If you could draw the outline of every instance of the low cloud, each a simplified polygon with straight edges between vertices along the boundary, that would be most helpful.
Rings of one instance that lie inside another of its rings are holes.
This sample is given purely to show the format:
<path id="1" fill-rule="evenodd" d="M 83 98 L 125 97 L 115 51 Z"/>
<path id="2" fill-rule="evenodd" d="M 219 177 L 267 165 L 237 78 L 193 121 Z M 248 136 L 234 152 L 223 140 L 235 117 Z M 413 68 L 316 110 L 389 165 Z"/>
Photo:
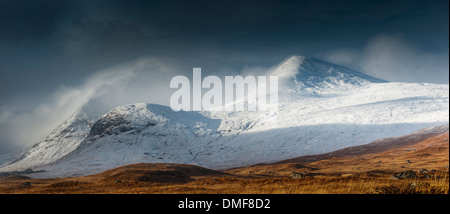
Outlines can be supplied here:
<path id="1" fill-rule="evenodd" d="M 343 48 L 341 49 L 331 50 L 325 52 L 318 57 L 323 58 L 327 61 L 337 64 L 350 67 L 354 67 L 355 64 L 360 60 L 361 52 L 360 50 L 354 49 Z"/>
<path id="2" fill-rule="evenodd" d="M 411 44 L 401 35 L 391 35 L 381 34 L 371 38 L 362 53 L 359 65 L 363 71 L 372 76 L 390 81 L 415 82 L 448 83 L 449 67 L 448 52 L 444 52 L 440 53 L 436 52 L 429 52 L 419 49 Z"/>
<path id="3" fill-rule="evenodd" d="M 341 48 L 325 51 L 316 56 L 330 62 L 349 67 L 375 77 L 389 81 L 405 82 L 436 83 L 448 83 L 449 73 L 449 55 L 448 50 L 436 51 L 430 51 L 421 49 L 413 45 L 403 35 L 397 34 L 378 34 L 369 39 L 365 46 L 360 49 Z"/>
<path id="4" fill-rule="evenodd" d="M 56 91 L 36 105 L 27 108 L 22 105 L 29 105 L 25 100 L 11 105 L 4 105 L 0 106 L 0 154 L 11 150 L 31 145 L 42 139 L 55 128 L 80 108 L 85 107 L 84 110 L 93 115 L 100 115 L 105 113 L 112 108 L 121 105 L 139 102 L 149 102 L 161 104 L 167 104 L 171 93 L 169 86 L 170 77 L 173 76 L 174 69 L 157 64 L 155 59 L 141 59 L 133 62 L 100 71 L 87 78 L 81 85 L 74 87 L 62 86 Z"/>

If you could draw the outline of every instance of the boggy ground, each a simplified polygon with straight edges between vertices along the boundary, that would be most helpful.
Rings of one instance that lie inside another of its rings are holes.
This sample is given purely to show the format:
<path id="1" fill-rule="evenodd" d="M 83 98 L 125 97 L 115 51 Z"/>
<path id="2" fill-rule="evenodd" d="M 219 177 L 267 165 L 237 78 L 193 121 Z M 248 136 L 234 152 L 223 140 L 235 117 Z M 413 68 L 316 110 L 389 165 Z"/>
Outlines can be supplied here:
<path id="1" fill-rule="evenodd" d="M 16 175 L 0 176 L 0 193 L 13 194 L 54 194 L 58 193 L 69 194 L 96 194 L 100 193 L 117 194 L 172 194 L 176 193 L 201 194 L 340 194 L 449 194 L 449 135 L 446 133 L 427 137 L 416 141 L 396 142 L 395 146 L 379 146 L 380 142 L 369 144 L 365 146 L 353 147 L 326 154 L 311 156 L 301 157 L 272 164 L 264 164 L 221 171 L 212 170 L 193 165 L 179 164 L 161 164 L 145 163 L 129 165 L 109 170 L 98 174 L 81 177 L 45 179 L 32 179 L 23 175 Z"/>

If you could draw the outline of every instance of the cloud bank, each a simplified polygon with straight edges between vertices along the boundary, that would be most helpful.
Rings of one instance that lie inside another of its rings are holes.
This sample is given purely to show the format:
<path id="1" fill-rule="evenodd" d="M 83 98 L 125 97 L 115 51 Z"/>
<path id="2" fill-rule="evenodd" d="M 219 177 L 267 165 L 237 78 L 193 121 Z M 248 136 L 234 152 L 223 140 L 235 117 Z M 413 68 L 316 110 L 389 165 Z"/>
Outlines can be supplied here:
<path id="1" fill-rule="evenodd" d="M 168 86 L 169 81 L 173 71 L 169 66 L 164 66 L 160 65 L 153 59 L 140 59 L 135 61 L 99 71 L 87 78 L 81 85 L 73 87 L 62 86 L 56 91 L 36 105 L 30 106 L 23 106 L 28 104 L 27 100 L 22 100 L 17 103 L 0 106 L 0 154 L 10 150 L 30 145 L 37 142 L 42 139 L 55 128 L 75 112 L 81 108 L 90 115 L 96 116 L 100 116 L 112 108 L 121 105 L 138 102 L 149 102 L 161 104 L 168 104 L 168 98 L 171 92 Z"/>
<path id="2" fill-rule="evenodd" d="M 354 49 L 346 48 L 329 50 L 319 55 L 319 57 L 331 62 L 353 68 L 375 77 L 390 81 L 409 82 L 449 83 L 449 57 L 448 50 L 436 51 L 428 51 L 412 45 L 402 34 L 378 34 L 369 39 L 366 45 L 361 49 Z"/>
<path id="3" fill-rule="evenodd" d="M 449 67 L 448 52 L 437 53 L 435 52 L 431 53 L 424 50 L 420 50 L 416 47 L 407 42 L 407 41 L 402 35 L 390 35 L 380 34 L 371 39 L 363 51 L 363 53 L 360 65 L 363 71 L 370 75 L 391 81 L 420 82 L 431 82 L 448 83 L 449 73 Z"/>

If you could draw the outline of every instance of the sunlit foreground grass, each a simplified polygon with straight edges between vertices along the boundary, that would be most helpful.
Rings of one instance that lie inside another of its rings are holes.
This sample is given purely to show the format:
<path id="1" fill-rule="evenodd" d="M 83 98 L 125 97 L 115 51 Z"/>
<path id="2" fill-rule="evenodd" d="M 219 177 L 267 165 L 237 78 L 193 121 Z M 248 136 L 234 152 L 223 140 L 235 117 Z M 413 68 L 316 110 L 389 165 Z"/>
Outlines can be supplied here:
<path id="1" fill-rule="evenodd" d="M 186 185 L 175 185 L 133 188 L 129 189 L 123 193 L 157 193 L 161 194 L 168 193 L 188 193 L 199 194 L 203 193 L 228 194 L 448 194 L 449 190 L 449 184 L 448 173 L 443 172 L 442 175 L 429 179 L 414 179 L 392 180 L 387 177 L 381 177 L 377 178 L 365 176 L 331 177 L 315 178 L 300 178 L 298 179 L 284 178 L 246 179 L 222 178 L 211 179 L 193 182 Z"/>
<path id="2" fill-rule="evenodd" d="M 313 178 L 309 177 L 294 179 L 287 177 L 274 177 L 254 178 L 232 177 L 227 176 L 219 177 L 210 177 L 198 178 L 190 182 L 176 183 L 138 182 L 135 180 L 124 180 L 120 181 L 108 179 L 93 179 L 88 177 L 82 178 L 47 179 L 16 180 L 4 181 L 0 184 L 0 193 L 13 193 L 76 194 L 86 193 L 91 194 L 204 194 L 449 194 L 449 174 L 448 169 L 435 172 L 431 178 L 425 178 L 394 180 L 390 179 L 390 175 L 386 173 L 381 175 L 363 173 L 356 175 L 345 174 L 341 175 L 322 175 Z M 22 185 L 27 182 L 31 182 L 30 186 Z"/>

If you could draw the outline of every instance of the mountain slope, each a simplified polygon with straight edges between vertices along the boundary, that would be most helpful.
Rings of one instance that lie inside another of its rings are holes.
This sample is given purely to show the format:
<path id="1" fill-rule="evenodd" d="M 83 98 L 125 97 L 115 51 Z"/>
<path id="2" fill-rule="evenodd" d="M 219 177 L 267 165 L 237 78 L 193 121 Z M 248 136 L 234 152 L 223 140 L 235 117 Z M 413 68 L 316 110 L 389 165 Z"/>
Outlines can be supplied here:
<path id="1" fill-rule="evenodd" d="M 157 163 L 166 162 L 193 164 L 215 169 L 221 169 L 263 163 L 269 163 L 302 156 L 330 152 L 347 147 L 365 144 L 381 138 L 404 135 L 424 128 L 448 123 L 449 109 L 449 85 L 386 82 L 340 66 L 318 60 L 295 56 L 284 62 L 274 70 L 273 74 L 279 75 L 280 87 L 278 110 L 250 112 L 245 111 L 239 112 L 210 111 L 198 112 L 173 112 L 169 107 L 158 105 L 141 103 L 122 106 L 113 109 L 89 125 L 79 126 L 83 117 L 77 120 L 69 120 L 51 135 L 48 141 L 39 144 L 21 159 L 0 169 L 0 171 L 23 170 L 29 168 L 47 171 L 33 176 L 45 177 L 85 175 L 128 164 L 147 162 Z M 68 135 L 70 129 L 64 127 L 81 127 L 75 136 Z"/>
<path id="2" fill-rule="evenodd" d="M 412 170 L 416 172 L 426 168 L 428 172 L 435 170 L 442 170 L 448 174 L 449 146 L 449 127 L 447 123 L 446 125 L 427 128 L 403 136 L 379 139 L 373 142 L 359 146 L 349 147 L 328 153 L 303 156 L 274 163 L 268 164 L 258 164 L 253 166 L 237 168 L 225 171 L 231 174 L 248 175 L 259 175 L 261 176 L 274 174 L 278 176 L 292 176 L 292 171 L 305 174 L 309 173 L 334 175 L 336 176 L 358 174 L 367 174 L 372 177 L 378 176 L 388 178 L 392 175 L 407 170 Z"/>
<path id="3" fill-rule="evenodd" d="M 348 158 L 350 157 L 366 155 L 378 154 L 386 152 L 394 153 L 398 156 L 401 152 L 396 150 L 401 150 L 410 152 L 414 152 L 423 149 L 435 147 L 446 142 L 448 149 L 449 124 L 426 128 L 403 136 L 386 138 L 379 139 L 371 143 L 358 146 L 349 147 L 328 153 L 318 155 L 304 156 L 286 160 L 277 163 L 304 163 L 335 158 L 344 157 Z"/>
<path id="4" fill-rule="evenodd" d="M 94 123 L 90 132 L 77 149 L 54 164 L 57 169 L 51 171 L 65 171 L 77 175 L 79 167 L 87 171 L 100 171 L 108 168 L 112 168 L 128 164 L 142 162 L 177 162 L 190 163 L 196 156 L 188 149 L 199 145 L 203 145 L 209 143 L 221 135 L 217 130 L 219 121 L 208 118 L 196 112 L 173 112 L 169 107 L 152 104 L 139 103 L 122 106 L 115 108 L 103 116 Z"/>
<path id="5" fill-rule="evenodd" d="M 25 170 L 25 169 L 43 165 L 56 161 L 65 156 L 77 148 L 86 137 L 91 129 L 94 120 L 88 117 L 86 113 L 80 109 L 55 129 L 42 141 L 36 144 L 17 159 L 8 164 L 4 169 L 5 170 L 13 169 L 16 170 Z"/>

